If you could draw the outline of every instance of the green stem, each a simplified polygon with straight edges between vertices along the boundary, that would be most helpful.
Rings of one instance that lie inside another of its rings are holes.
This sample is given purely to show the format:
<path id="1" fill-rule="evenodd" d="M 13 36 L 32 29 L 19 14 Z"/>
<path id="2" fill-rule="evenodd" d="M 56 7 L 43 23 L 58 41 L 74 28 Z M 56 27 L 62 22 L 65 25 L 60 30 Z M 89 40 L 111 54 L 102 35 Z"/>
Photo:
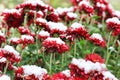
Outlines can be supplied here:
<path id="1" fill-rule="evenodd" d="M 94 53 L 96 49 L 96 47 L 94 47 L 92 51 L 92 53 Z"/>
<path id="2" fill-rule="evenodd" d="M 53 55 L 53 61 L 55 62 L 56 59 L 55 58 L 56 54 L 54 52 Z"/>
<path id="3" fill-rule="evenodd" d="M 53 55 L 54 54 L 50 53 L 50 61 L 49 66 L 50 64 L 49 69 L 49 73 L 52 74 L 52 59 Z"/>
<path id="4" fill-rule="evenodd" d="M 24 23 L 23 23 L 26 28 L 27 22 L 27 18 L 28 14 L 26 13 L 24 17 Z"/>
<path id="5" fill-rule="evenodd" d="M 74 49 L 74 57 L 76 57 L 76 47 L 77 45 L 76 44 L 77 40 L 75 38 Z"/>
<path id="6" fill-rule="evenodd" d="M 4 73 L 5 75 L 8 67 L 9 61 L 7 59 L 6 64 L 6 65 L 4 69 Z"/>
<path id="7" fill-rule="evenodd" d="M 62 59 L 61 68 L 63 68 L 64 60 L 64 52 L 62 55 Z"/>
<path id="8" fill-rule="evenodd" d="M 111 52 L 109 52 L 109 48 L 111 36 L 112 32 L 110 32 L 108 39 L 107 47 L 106 58 L 105 64 L 107 65 L 108 63 L 109 57 L 110 59 Z"/>

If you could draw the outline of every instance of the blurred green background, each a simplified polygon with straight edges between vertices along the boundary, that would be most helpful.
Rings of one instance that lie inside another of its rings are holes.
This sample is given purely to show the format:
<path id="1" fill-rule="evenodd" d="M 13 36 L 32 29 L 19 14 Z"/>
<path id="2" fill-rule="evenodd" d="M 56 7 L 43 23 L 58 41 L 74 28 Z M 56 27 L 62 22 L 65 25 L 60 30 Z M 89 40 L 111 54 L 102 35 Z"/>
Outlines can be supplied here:
<path id="1" fill-rule="evenodd" d="M 26 0 L 0 0 L 0 11 L 4 10 L 6 8 L 14 8 L 14 6 L 18 4 L 23 2 L 24 1 Z M 63 7 L 70 6 L 70 0 L 42 0 L 44 1 L 49 4 L 50 4 L 54 7 L 59 7 L 57 6 Z M 120 0 L 108 0 L 113 6 L 116 10 L 120 10 Z"/>

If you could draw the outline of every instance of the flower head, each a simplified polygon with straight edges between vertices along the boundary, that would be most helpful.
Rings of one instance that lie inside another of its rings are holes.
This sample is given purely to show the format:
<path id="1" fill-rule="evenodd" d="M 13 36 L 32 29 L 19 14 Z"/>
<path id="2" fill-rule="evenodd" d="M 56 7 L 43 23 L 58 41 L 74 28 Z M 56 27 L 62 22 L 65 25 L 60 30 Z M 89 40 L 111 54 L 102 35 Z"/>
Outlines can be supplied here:
<path id="1" fill-rule="evenodd" d="M 38 33 L 38 37 L 39 39 L 43 39 L 43 40 L 47 38 L 48 37 L 50 37 L 50 33 L 46 31 L 42 30 Z"/>
<path id="2" fill-rule="evenodd" d="M 90 5 L 88 1 L 82 0 L 84 1 L 80 1 L 79 6 L 79 10 L 80 12 L 84 11 L 86 13 L 90 15 L 94 13 L 94 10 L 92 6 Z"/>
<path id="3" fill-rule="evenodd" d="M 45 79 L 45 78 L 47 75 L 47 70 L 43 68 L 39 67 L 35 65 L 25 65 L 20 67 L 16 70 L 15 75 L 15 80 L 19 79 L 23 79 L 24 78 L 26 80 L 28 79 L 33 80 L 31 79 L 36 80 L 41 80 Z M 23 75 L 25 76 L 22 76 Z"/>
<path id="4" fill-rule="evenodd" d="M 69 50 L 69 48 L 64 41 L 63 41 L 59 38 L 53 38 L 49 37 L 43 41 L 42 45 L 45 47 L 47 53 L 48 52 L 56 52 L 61 53 L 65 52 Z"/>
<path id="5" fill-rule="evenodd" d="M 107 28 L 112 31 L 113 31 L 112 34 L 114 36 L 116 36 L 120 34 L 120 20 L 116 17 L 112 17 L 114 18 L 109 18 L 106 20 Z"/>
<path id="6" fill-rule="evenodd" d="M 16 37 L 12 38 L 11 37 L 10 42 L 11 44 L 16 45 L 21 43 L 21 39 Z"/>
<path id="7" fill-rule="evenodd" d="M 55 12 L 52 12 L 46 16 L 47 21 L 58 22 L 59 21 L 59 17 L 58 13 L 54 11 Z"/>
<path id="8" fill-rule="evenodd" d="M 91 41 L 96 45 L 103 47 L 107 46 L 106 45 L 106 42 L 102 37 L 101 35 L 97 33 L 93 33 L 90 37 L 90 41 Z"/>
<path id="9" fill-rule="evenodd" d="M 12 46 L 7 45 L 2 49 L 1 50 L 3 54 L 3 58 L 4 57 L 10 61 L 12 62 L 10 63 L 19 62 L 21 59 L 20 53 L 15 50 Z"/>
<path id="10" fill-rule="evenodd" d="M 46 5 L 43 1 L 39 0 L 33 0 L 35 1 L 32 0 L 29 0 L 25 1 L 25 2 L 21 4 L 16 6 L 16 9 L 22 9 L 35 10 L 45 10 L 46 9 Z"/>
<path id="11" fill-rule="evenodd" d="M 29 34 L 30 32 L 29 28 L 23 27 L 19 27 L 18 30 L 20 33 L 21 34 Z"/>
<path id="12" fill-rule="evenodd" d="M 68 35 L 70 35 L 74 37 L 75 38 L 81 38 L 82 37 L 86 39 L 89 38 L 89 35 L 85 27 L 85 26 L 82 25 L 76 22 L 74 23 L 69 27 L 67 31 Z"/>
<path id="13" fill-rule="evenodd" d="M 41 18 L 37 18 L 36 21 L 36 25 L 42 27 L 44 29 L 49 30 L 48 25 L 48 23 L 46 19 Z"/>
<path id="14" fill-rule="evenodd" d="M 90 54 L 86 55 L 86 58 L 84 59 L 91 61 L 95 63 L 95 62 L 104 63 L 104 59 L 101 59 L 103 58 L 99 55 L 95 53 Z"/>
<path id="15" fill-rule="evenodd" d="M 15 9 L 8 9 L 10 10 L 6 9 L 2 12 L 1 16 L 3 16 L 2 23 L 4 28 L 5 25 L 5 28 L 7 24 L 8 28 L 9 29 L 12 27 L 16 28 L 22 25 L 21 14 L 19 10 Z"/>
<path id="16" fill-rule="evenodd" d="M 28 35 L 22 35 L 20 39 L 21 39 L 21 43 L 23 44 L 22 48 L 23 48 L 27 45 L 30 44 L 34 44 L 34 38 L 32 36 Z"/>
<path id="17" fill-rule="evenodd" d="M 48 26 L 51 34 L 58 33 L 58 34 L 62 34 L 66 32 L 67 28 L 67 26 L 66 26 L 62 23 L 57 22 L 59 23 L 52 22 L 48 22 Z"/>

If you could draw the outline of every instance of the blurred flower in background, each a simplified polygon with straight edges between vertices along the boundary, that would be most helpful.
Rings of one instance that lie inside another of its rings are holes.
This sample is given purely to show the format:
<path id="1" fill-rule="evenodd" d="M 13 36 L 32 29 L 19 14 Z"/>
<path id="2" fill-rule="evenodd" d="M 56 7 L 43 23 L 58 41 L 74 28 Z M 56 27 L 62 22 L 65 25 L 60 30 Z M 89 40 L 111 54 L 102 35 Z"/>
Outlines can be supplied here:
<path id="1" fill-rule="evenodd" d="M 0 0 L 0 12 L 6 8 L 14 8 L 15 5 L 17 5 L 17 4 L 21 3 L 26 0 Z M 59 6 L 63 7 L 70 6 L 70 4 L 67 3 L 70 3 L 70 1 L 69 0 L 43 0 L 45 2 L 53 6 L 53 7 L 55 7 L 55 8 Z M 107 0 L 110 1 L 111 3 L 115 9 L 120 10 L 120 6 L 119 6 L 120 0 Z M 58 3 L 61 3 L 61 4 Z M 61 4 L 62 4 L 62 5 Z"/>

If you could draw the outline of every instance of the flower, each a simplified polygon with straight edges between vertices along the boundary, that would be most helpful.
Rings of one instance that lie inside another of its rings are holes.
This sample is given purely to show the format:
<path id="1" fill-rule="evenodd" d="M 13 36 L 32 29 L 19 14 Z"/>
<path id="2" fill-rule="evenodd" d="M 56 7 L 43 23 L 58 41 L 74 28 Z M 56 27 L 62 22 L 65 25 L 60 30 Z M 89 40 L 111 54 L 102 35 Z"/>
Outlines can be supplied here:
<path id="1" fill-rule="evenodd" d="M 76 22 L 74 22 L 67 30 L 68 35 L 70 35 L 74 37 L 74 38 L 78 38 L 78 39 L 82 37 L 86 39 L 89 38 L 89 35 L 85 27 L 85 26 L 82 25 Z"/>
<path id="2" fill-rule="evenodd" d="M 30 32 L 29 28 L 25 27 L 19 27 L 18 30 L 20 33 L 21 34 L 29 34 Z"/>
<path id="3" fill-rule="evenodd" d="M 36 20 L 36 24 L 37 26 L 41 26 L 43 29 L 48 30 L 49 30 L 48 25 L 48 23 L 46 19 L 41 18 L 37 18 Z"/>
<path id="4" fill-rule="evenodd" d="M 98 17 L 99 15 L 99 19 L 97 20 L 101 20 L 105 18 L 106 16 L 105 9 L 106 11 L 106 4 L 99 2 L 97 2 L 94 6 L 95 11 L 97 14 Z"/>
<path id="5" fill-rule="evenodd" d="M 21 39 L 16 37 L 12 38 L 11 37 L 10 42 L 11 44 L 16 45 L 21 43 Z"/>
<path id="6" fill-rule="evenodd" d="M 66 15 L 66 18 L 67 22 L 72 21 L 77 18 L 77 14 L 72 12 L 68 12 Z"/>
<path id="7" fill-rule="evenodd" d="M 73 7 L 67 8 L 63 8 L 59 7 L 56 9 L 56 11 L 58 14 L 60 19 L 64 21 L 67 13 L 70 12 L 75 12 L 77 10 Z"/>
<path id="8" fill-rule="evenodd" d="M 116 17 L 112 17 L 114 18 L 109 18 L 106 20 L 107 28 L 112 31 L 113 31 L 112 34 L 114 36 L 116 36 L 120 34 L 120 20 Z"/>
<path id="9" fill-rule="evenodd" d="M 57 22 L 59 21 L 59 17 L 58 13 L 54 11 L 55 12 L 52 12 L 46 16 L 46 20 L 48 21 Z"/>
<path id="10" fill-rule="evenodd" d="M 86 13 L 90 15 L 94 13 L 94 9 L 93 8 L 89 3 L 88 1 L 82 0 L 84 1 L 80 1 L 79 4 L 79 10 L 80 12 L 84 11 Z"/>
<path id="11" fill-rule="evenodd" d="M 29 28 L 27 27 L 22 26 L 18 28 L 18 30 L 21 35 L 29 35 L 35 37 L 37 35 L 35 33 L 31 32 Z"/>
<path id="12" fill-rule="evenodd" d="M 46 5 L 43 1 L 39 0 L 33 0 L 35 1 L 31 0 L 29 0 L 25 1 L 25 2 L 21 4 L 16 6 L 16 9 L 23 9 L 27 10 L 25 9 L 32 10 L 43 10 L 43 12 L 46 8 Z"/>
<path id="13" fill-rule="evenodd" d="M 6 9 L 2 12 L 1 16 L 3 16 L 2 23 L 3 24 L 3 27 L 7 27 L 8 26 L 8 29 L 10 29 L 11 27 L 17 28 L 22 25 L 22 19 L 21 19 L 21 14 L 19 10 L 16 9 Z M 6 25 L 8 25 L 6 26 Z"/>
<path id="14" fill-rule="evenodd" d="M 12 63 L 17 62 L 18 63 L 21 59 L 20 53 L 15 50 L 12 46 L 6 45 L 6 47 L 5 45 L 3 49 L 1 49 L 1 51 L 3 55 L 2 57 L 4 57 Z"/>
<path id="15" fill-rule="evenodd" d="M 93 62 L 94 63 L 99 62 L 100 63 L 104 63 L 104 59 L 101 59 L 103 58 L 99 55 L 95 53 L 93 53 L 86 55 L 86 58 L 85 59 Z"/>
<path id="16" fill-rule="evenodd" d="M 23 44 L 22 48 L 23 48 L 27 45 L 30 44 L 34 44 L 34 38 L 32 36 L 28 35 L 22 35 L 20 39 L 21 39 L 21 43 Z"/>
<path id="17" fill-rule="evenodd" d="M 49 37 L 50 37 L 50 33 L 46 31 L 42 30 L 38 33 L 38 37 L 39 39 L 43 39 L 43 40 Z"/>
<path id="18" fill-rule="evenodd" d="M 61 34 L 65 33 L 67 29 L 67 25 L 66 27 L 63 23 L 57 22 L 59 23 L 52 22 L 48 22 L 48 26 L 50 31 L 51 36 L 52 35 L 56 33 Z"/>
<path id="19" fill-rule="evenodd" d="M 96 77 L 100 76 L 101 71 L 106 71 L 106 67 L 105 64 L 100 63 L 98 62 L 94 63 L 88 60 L 89 61 L 87 61 L 83 59 L 76 59 L 74 57 L 70 65 L 69 66 L 71 75 L 74 77 L 84 78 L 84 80 L 89 80 L 87 79 L 92 78 L 96 76 L 98 76 Z"/>
<path id="20" fill-rule="evenodd" d="M 39 67 L 35 65 L 25 65 L 20 67 L 15 71 L 15 80 L 23 79 L 24 77 L 25 80 L 29 80 L 27 79 L 32 80 L 32 79 L 35 80 L 48 80 L 44 78 L 47 77 L 45 78 L 49 77 L 47 73 L 47 70 L 43 68 Z"/>
<path id="21" fill-rule="evenodd" d="M 65 45 L 67 44 L 59 38 L 55 38 L 49 37 L 48 38 L 44 40 L 42 44 L 45 48 L 47 53 L 50 52 L 48 53 L 52 52 L 56 52 L 61 53 L 65 52 L 69 50 L 69 46 Z"/>
<path id="22" fill-rule="evenodd" d="M 106 42 L 102 37 L 101 35 L 97 33 L 93 33 L 90 37 L 90 41 L 94 43 L 94 44 L 99 46 L 104 47 L 106 46 Z"/>

